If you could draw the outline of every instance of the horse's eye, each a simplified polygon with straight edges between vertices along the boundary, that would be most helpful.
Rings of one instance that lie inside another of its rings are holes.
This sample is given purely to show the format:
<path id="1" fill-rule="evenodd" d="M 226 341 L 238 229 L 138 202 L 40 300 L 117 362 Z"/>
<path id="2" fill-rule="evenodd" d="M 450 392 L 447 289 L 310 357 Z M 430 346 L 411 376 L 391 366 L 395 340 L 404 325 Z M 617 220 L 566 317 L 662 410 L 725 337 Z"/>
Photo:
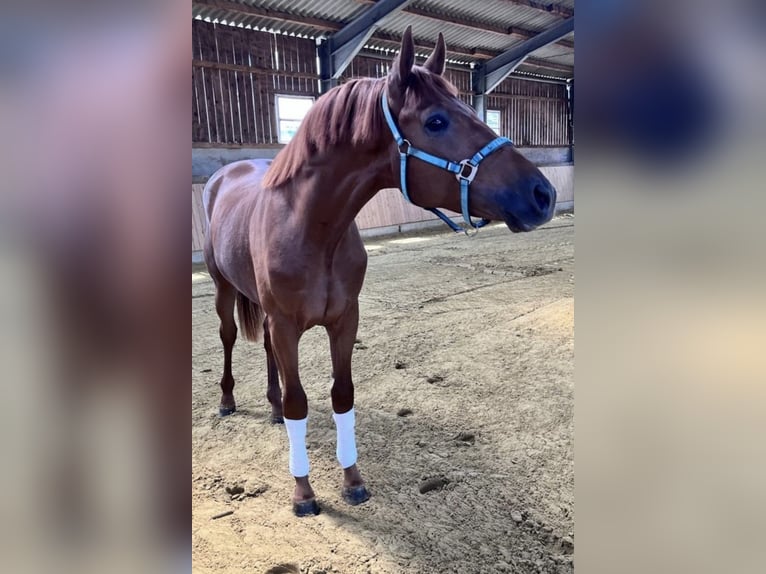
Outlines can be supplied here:
<path id="1" fill-rule="evenodd" d="M 433 132 L 440 132 L 444 130 L 448 127 L 448 120 L 444 117 L 440 115 L 434 115 L 426 121 L 425 127 L 428 131 Z"/>

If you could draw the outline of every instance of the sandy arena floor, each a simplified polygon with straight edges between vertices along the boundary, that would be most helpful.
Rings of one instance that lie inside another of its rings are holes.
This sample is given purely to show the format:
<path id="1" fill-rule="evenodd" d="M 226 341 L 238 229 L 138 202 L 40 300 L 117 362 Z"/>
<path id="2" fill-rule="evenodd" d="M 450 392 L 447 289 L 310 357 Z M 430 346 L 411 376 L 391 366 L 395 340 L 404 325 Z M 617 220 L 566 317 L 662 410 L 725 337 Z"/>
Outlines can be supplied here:
<path id="1" fill-rule="evenodd" d="M 368 242 L 369 265 L 361 302 L 361 321 L 354 359 L 359 465 L 373 497 L 361 507 L 349 507 L 340 499 L 341 472 L 335 459 L 335 431 L 331 417 L 329 348 L 324 329 L 314 328 L 301 341 L 301 375 L 309 400 L 309 451 L 312 483 L 323 511 L 318 517 L 294 519 L 289 502 L 294 483 L 287 470 L 287 438 L 283 426 L 271 426 L 266 398 L 265 355 L 261 345 L 238 340 L 234 353 L 235 394 L 239 411 L 221 420 L 217 415 L 222 357 L 211 279 L 204 271 L 192 274 L 193 338 L 192 342 L 193 538 L 194 572 L 373 574 L 535 572 L 568 573 L 573 571 L 574 480 L 573 459 L 573 372 L 574 216 L 563 215 L 530 234 L 511 234 L 504 226 L 492 225 L 471 239 L 443 230 Z M 420 485 L 430 478 L 433 489 L 421 494 Z M 228 509 L 235 513 L 213 521 L 212 516 Z M 233 487 L 245 488 L 243 494 L 229 494 Z"/>

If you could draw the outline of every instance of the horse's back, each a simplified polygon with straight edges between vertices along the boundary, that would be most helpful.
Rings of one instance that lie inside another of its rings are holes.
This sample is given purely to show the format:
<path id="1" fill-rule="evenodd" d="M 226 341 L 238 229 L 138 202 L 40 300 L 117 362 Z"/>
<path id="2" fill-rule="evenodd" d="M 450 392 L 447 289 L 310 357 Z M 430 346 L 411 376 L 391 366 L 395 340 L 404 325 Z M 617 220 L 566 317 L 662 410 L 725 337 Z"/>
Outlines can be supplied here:
<path id="1" fill-rule="evenodd" d="M 230 163 L 217 170 L 209 179 L 203 191 L 203 204 L 208 224 L 212 221 L 213 211 L 219 195 L 234 195 L 239 200 L 243 200 L 260 188 L 260 181 L 270 165 L 271 160 L 257 159 L 253 160 L 242 160 Z"/>
<path id="2" fill-rule="evenodd" d="M 249 297 L 254 298 L 253 264 L 250 249 L 249 233 L 253 212 L 256 207 L 261 189 L 260 182 L 269 166 L 271 160 L 242 160 L 226 165 L 213 174 L 207 183 L 203 192 L 203 204 L 208 224 L 205 245 L 205 259 L 211 273 L 218 273 Z"/>

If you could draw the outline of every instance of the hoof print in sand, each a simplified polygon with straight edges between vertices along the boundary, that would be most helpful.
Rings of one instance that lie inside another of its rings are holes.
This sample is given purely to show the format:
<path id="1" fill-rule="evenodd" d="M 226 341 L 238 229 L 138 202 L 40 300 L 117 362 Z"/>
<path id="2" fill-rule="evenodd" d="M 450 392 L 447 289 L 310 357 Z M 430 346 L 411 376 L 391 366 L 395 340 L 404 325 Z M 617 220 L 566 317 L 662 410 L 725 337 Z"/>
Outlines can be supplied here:
<path id="1" fill-rule="evenodd" d="M 245 491 L 244 487 L 235 484 L 235 485 L 225 487 L 225 491 L 229 494 L 233 496 L 236 496 L 241 494 Z"/>
<path id="2" fill-rule="evenodd" d="M 281 564 L 268 569 L 264 574 L 300 574 L 300 571 L 297 565 L 291 564 Z"/>
<path id="3" fill-rule="evenodd" d="M 422 494 L 432 491 L 436 490 L 440 490 L 450 483 L 450 480 L 445 477 L 440 476 L 427 479 L 422 481 L 419 486 L 419 492 Z"/>
<path id="4" fill-rule="evenodd" d="M 475 444 L 475 434 L 470 432 L 460 432 L 455 438 L 459 445 L 467 446 Z"/>

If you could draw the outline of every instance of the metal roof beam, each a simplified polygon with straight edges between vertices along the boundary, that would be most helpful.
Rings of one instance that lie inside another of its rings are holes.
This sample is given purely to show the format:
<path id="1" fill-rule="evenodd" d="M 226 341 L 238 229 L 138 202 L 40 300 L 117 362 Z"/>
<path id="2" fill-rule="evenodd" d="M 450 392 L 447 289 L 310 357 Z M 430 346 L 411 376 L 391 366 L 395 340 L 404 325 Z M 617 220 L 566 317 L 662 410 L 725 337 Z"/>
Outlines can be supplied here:
<path id="1" fill-rule="evenodd" d="M 455 17 L 445 14 L 441 14 L 416 6 L 407 6 L 401 10 L 405 13 L 432 20 L 447 23 L 474 30 L 479 30 L 485 33 L 491 33 L 504 36 L 517 35 L 527 39 L 534 37 L 538 32 L 516 26 L 504 26 L 500 24 L 480 21 L 467 18 L 463 16 L 459 17 Z M 574 43 L 566 40 L 560 40 L 559 44 L 568 48 L 574 48 Z M 375 5 L 375 0 L 356 0 L 361 3 Z"/>
<path id="2" fill-rule="evenodd" d="M 474 88 L 483 93 L 489 93 L 533 52 L 542 47 L 552 43 L 574 30 L 574 16 L 557 24 L 520 44 L 509 49 L 484 63 L 480 68 L 478 76 L 478 85 Z"/>
<path id="3" fill-rule="evenodd" d="M 536 0 L 505 0 L 509 3 L 529 7 L 567 18 L 574 16 L 574 10 L 566 7 L 554 4 L 552 2 Z"/>
<path id="4" fill-rule="evenodd" d="M 540 67 L 562 72 L 569 73 L 573 73 L 573 67 L 532 57 L 527 57 L 523 63 L 532 66 Z"/>
<path id="5" fill-rule="evenodd" d="M 339 30 L 324 40 L 319 47 L 320 59 L 320 74 L 322 82 L 322 92 L 326 91 L 335 85 L 338 79 L 354 57 L 370 38 L 377 29 L 382 19 L 411 2 L 413 0 L 380 0 L 370 7 Z"/>
<path id="6" fill-rule="evenodd" d="M 329 38 L 336 49 L 351 42 L 365 32 L 376 29 L 381 20 L 393 12 L 409 4 L 413 0 L 379 0 L 333 35 Z"/>
<path id="7" fill-rule="evenodd" d="M 463 56 L 474 59 L 483 59 L 488 60 L 499 54 L 496 52 L 479 48 L 469 48 L 461 46 L 447 46 L 447 54 L 451 54 L 459 56 Z M 377 32 L 371 37 L 379 43 L 389 44 L 393 49 L 398 50 L 401 44 L 401 35 L 384 32 Z M 435 42 L 415 39 L 415 46 L 416 50 L 433 50 L 436 46 Z"/>

